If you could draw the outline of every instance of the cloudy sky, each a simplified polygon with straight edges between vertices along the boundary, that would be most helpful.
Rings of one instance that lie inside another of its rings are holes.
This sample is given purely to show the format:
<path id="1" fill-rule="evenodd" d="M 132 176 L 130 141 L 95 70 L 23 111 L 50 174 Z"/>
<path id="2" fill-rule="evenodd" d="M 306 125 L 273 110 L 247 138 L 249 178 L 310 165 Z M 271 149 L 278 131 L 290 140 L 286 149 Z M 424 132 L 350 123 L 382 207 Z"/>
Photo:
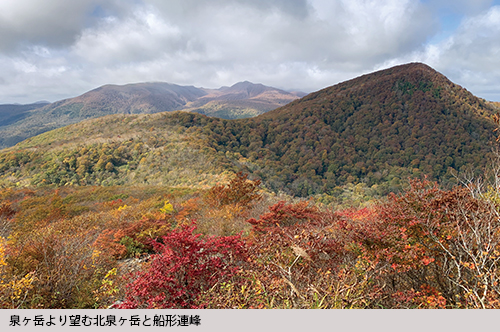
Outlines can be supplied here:
<path id="1" fill-rule="evenodd" d="M 214 88 L 246 80 L 289 90 L 314 91 L 360 75 L 399 64 L 416 61 L 426 63 L 478 96 L 489 100 L 500 101 L 500 0 L 195 0 L 0 0 L 0 103 L 28 103 L 40 100 L 54 101 L 79 95 L 100 85 L 155 81 Z"/>

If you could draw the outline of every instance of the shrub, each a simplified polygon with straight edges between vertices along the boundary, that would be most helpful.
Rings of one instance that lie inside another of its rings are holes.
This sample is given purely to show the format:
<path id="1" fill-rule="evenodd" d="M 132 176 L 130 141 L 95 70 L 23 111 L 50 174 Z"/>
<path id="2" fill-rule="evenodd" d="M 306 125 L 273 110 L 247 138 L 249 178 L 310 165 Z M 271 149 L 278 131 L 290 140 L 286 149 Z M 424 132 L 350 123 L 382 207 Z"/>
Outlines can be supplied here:
<path id="1" fill-rule="evenodd" d="M 370 228 L 358 228 L 358 240 L 364 244 L 365 251 L 370 260 L 380 266 L 383 272 L 380 281 L 386 285 L 386 292 L 394 298 L 394 294 L 415 294 L 412 305 L 418 307 L 427 306 L 428 296 L 421 296 L 425 292 L 437 298 L 440 306 L 457 307 L 489 308 L 497 307 L 500 294 L 499 280 L 500 276 L 500 217 L 498 204 L 473 190 L 474 188 L 457 187 L 451 190 L 441 190 L 436 184 L 425 181 L 412 180 L 408 191 L 398 196 L 392 195 L 387 203 L 380 206 L 376 220 L 369 221 Z M 405 304 L 389 301 L 387 305 L 393 307 Z M 420 298 L 423 302 L 416 301 Z"/>
<path id="2" fill-rule="evenodd" d="M 199 302 L 202 293 L 216 284 L 229 278 L 238 271 L 240 263 L 245 259 L 246 249 L 239 236 L 223 237 L 210 237 L 202 239 L 200 234 L 194 235 L 195 225 L 189 227 L 185 226 L 164 236 L 158 241 L 153 241 L 152 244 L 157 253 L 152 255 L 150 264 L 146 269 L 135 274 L 127 287 L 127 294 L 124 302 L 116 307 L 121 308 L 200 308 L 205 306 Z"/>
<path id="3" fill-rule="evenodd" d="M 243 174 L 242 172 L 238 172 L 234 178 L 230 181 L 228 185 L 215 185 L 206 193 L 205 201 L 210 205 L 216 207 L 231 204 L 236 204 L 244 207 L 248 206 L 250 202 L 261 199 L 262 197 L 257 191 L 261 181 L 259 180 L 252 181 L 248 180 L 248 174 Z"/>

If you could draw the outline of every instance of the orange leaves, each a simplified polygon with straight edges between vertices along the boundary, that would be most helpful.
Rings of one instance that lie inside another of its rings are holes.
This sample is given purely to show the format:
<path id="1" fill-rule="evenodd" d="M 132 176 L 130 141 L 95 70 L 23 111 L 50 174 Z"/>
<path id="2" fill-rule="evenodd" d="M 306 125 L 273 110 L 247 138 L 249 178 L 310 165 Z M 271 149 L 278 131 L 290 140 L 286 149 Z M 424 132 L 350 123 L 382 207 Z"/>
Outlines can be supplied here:
<path id="1" fill-rule="evenodd" d="M 500 267 L 495 253 L 500 247 L 500 224 L 498 220 L 498 204 L 484 196 L 477 195 L 468 188 L 457 187 L 451 190 L 442 190 L 435 184 L 425 181 L 412 180 L 408 191 L 398 196 L 390 196 L 388 203 L 377 206 L 377 215 L 370 231 L 365 231 L 359 226 L 356 231 L 369 259 L 381 265 L 387 264 L 392 268 L 381 278 L 386 278 L 392 275 L 402 284 L 397 288 L 400 292 L 402 285 L 427 285 L 440 293 L 422 297 L 421 303 L 426 303 L 424 307 L 440 307 L 445 305 L 463 307 L 488 307 L 497 303 L 499 288 L 493 284 L 499 277 Z"/>
<path id="2" fill-rule="evenodd" d="M 426 257 L 425 257 L 421 259 L 422 264 L 427 265 L 428 265 L 433 262 L 435 261 L 435 259 L 431 257 L 432 258 Z"/>
<path id="3" fill-rule="evenodd" d="M 261 200 L 255 183 L 240 173 L 229 185 L 212 187 L 205 195 L 191 192 L 176 196 L 165 192 L 143 196 L 137 192 L 113 192 L 105 188 L 82 189 L 80 197 L 68 188 L 29 195 L 1 192 L 0 216 L 5 218 L 13 228 L 9 243 L 0 247 L 0 264 L 6 283 L 12 282 L 27 299 L 24 307 L 104 307 L 125 292 L 119 281 L 125 269 L 112 269 L 120 265 L 131 267 L 119 259 L 139 257 L 148 263 L 134 265 L 137 283 L 131 280 L 128 305 L 142 307 L 281 308 L 397 308 L 498 307 L 500 240 L 497 205 L 488 203 L 486 198 L 477 198 L 463 189 L 443 190 L 427 181 L 412 181 L 408 191 L 369 208 L 329 211 L 307 202 L 272 201 L 272 197 Z M 194 219 L 198 227 L 194 234 Z M 220 274 L 225 278 L 217 283 Z M 77 210 L 83 206 L 89 210 Z M 482 298 L 474 294 L 486 294 Z"/>
<path id="4" fill-rule="evenodd" d="M 191 198 L 181 203 L 181 209 L 176 213 L 175 218 L 179 223 L 183 223 L 190 224 L 191 222 L 190 218 L 194 216 L 201 209 L 200 202 L 200 198 L 198 197 L 194 197 L 196 198 Z"/>
<path id="5" fill-rule="evenodd" d="M 227 186 L 223 185 L 217 185 L 211 188 L 207 193 L 204 200 L 210 205 L 215 207 L 219 207 L 223 205 L 233 204 L 237 204 L 246 208 L 252 201 L 260 200 L 263 196 L 257 192 L 258 187 L 262 181 L 258 180 L 252 181 L 248 179 L 248 174 L 243 174 L 242 172 L 238 172 L 235 177 L 231 180 Z"/>
<path id="6" fill-rule="evenodd" d="M 156 220 L 145 218 L 137 221 L 123 222 L 114 228 L 103 230 L 94 243 L 94 246 L 105 252 L 109 255 L 117 259 L 138 256 L 144 253 L 150 252 L 152 248 L 150 242 L 155 239 L 168 233 L 171 229 L 170 222 L 165 220 Z"/>
<path id="7" fill-rule="evenodd" d="M 255 226 L 253 230 L 261 231 L 267 228 L 276 226 L 279 227 L 290 226 L 302 222 L 308 222 L 317 221 L 321 215 L 318 209 L 314 206 L 309 206 L 309 202 L 305 201 L 293 204 L 287 204 L 283 200 L 269 207 L 270 212 L 261 215 L 259 220 L 252 218 L 246 221 Z"/>
<path id="8" fill-rule="evenodd" d="M 409 307 L 409 308 L 432 309 L 446 309 L 447 301 L 437 289 L 433 287 L 426 284 L 420 285 L 420 290 L 416 291 L 412 288 L 408 290 L 400 291 L 396 292 L 391 295 L 392 299 L 396 300 L 397 307 L 404 308 Z"/>

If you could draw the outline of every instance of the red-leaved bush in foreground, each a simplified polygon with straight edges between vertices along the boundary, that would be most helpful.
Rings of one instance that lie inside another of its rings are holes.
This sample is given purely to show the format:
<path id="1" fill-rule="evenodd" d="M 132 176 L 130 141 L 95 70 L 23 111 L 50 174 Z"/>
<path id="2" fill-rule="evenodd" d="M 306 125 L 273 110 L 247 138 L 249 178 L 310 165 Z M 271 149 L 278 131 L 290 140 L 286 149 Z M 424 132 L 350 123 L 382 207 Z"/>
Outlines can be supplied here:
<path id="1" fill-rule="evenodd" d="M 474 187 L 456 187 L 449 191 L 440 189 L 437 184 L 426 181 L 411 180 L 409 189 L 402 195 L 391 195 L 386 203 L 378 206 L 376 218 L 369 218 L 357 230 L 357 239 L 361 244 L 367 259 L 378 266 L 380 273 L 379 283 L 383 284 L 385 294 L 394 300 L 386 302 L 386 307 L 421 307 L 484 308 L 497 308 L 500 297 L 500 213 L 494 194 L 485 193 Z M 403 294 L 406 300 L 401 302 Z"/>
<path id="2" fill-rule="evenodd" d="M 153 255 L 149 266 L 132 276 L 133 280 L 128 284 L 126 298 L 117 308 L 201 308 L 205 306 L 199 303 L 199 297 L 205 291 L 235 274 L 239 269 L 239 264 L 245 260 L 246 254 L 246 248 L 239 236 L 217 237 L 202 238 L 200 234 L 193 234 L 196 226 L 185 226 L 173 231 L 159 240 L 151 242 L 157 254 Z"/>

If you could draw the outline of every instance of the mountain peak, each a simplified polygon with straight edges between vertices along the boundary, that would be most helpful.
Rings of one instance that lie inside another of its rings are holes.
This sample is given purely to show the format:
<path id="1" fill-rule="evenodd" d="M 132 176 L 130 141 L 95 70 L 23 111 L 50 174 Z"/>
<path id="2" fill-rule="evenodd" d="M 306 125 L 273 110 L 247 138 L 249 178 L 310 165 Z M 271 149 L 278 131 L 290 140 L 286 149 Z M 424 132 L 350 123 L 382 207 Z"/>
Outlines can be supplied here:
<path id="1" fill-rule="evenodd" d="M 258 83 L 254 83 L 247 81 L 242 81 L 244 82 L 239 82 L 224 90 L 225 93 L 235 94 L 241 96 L 238 98 L 254 98 L 267 92 L 277 92 L 281 94 L 288 94 L 287 92 L 271 87 Z"/>
<path id="2" fill-rule="evenodd" d="M 390 80 L 405 79 L 413 81 L 423 80 L 440 81 L 440 83 L 451 83 L 445 76 L 426 64 L 418 62 L 414 62 L 412 63 L 404 64 L 391 67 L 367 74 L 361 76 L 338 84 L 339 85 L 345 84 L 349 82 L 356 84 L 362 84 L 368 81 Z"/>
<path id="3" fill-rule="evenodd" d="M 32 153 L 31 148 L 51 150 L 67 141 L 76 149 L 75 156 L 81 149 L 74 144 L 77 134 L 82 145 L 92 141 L 102 140 L 102 133 L 108 135 L 105 140 L 116 140 L 118 147 L 126 132 L 148 143 L 150 137 L 171 137 L 168 132 L 185 132 L 174 128 L 198 128 L 187 135 L 202 135 L 207 147 L 199 151 L 218 151 L 214 154 L 221 162 L 220 167 L 235 167 L 251 173 L 272 189 L 300 196 L 325 193 L 337 197 L 339 186 L 361 184 L 380 194 L 395 190 L 409 177 L 425 176 L 451 184 L 455 179 L 453 174 L 470 166 L 475 171 L 483 167 L 492 155 L 492 143 L 496 147 L 494 131 L 495 126 L 490 116 L 495 111 L 490 104 L 474 96 L 425 64 L 413 63 L 386 69 L 341 83 L 311 94 L 252 119 L 236 121 L 227 121 L 180 112 L 141 116 L 140 125 L 133 115 L 112 116 L 59 131 L 17 146 L 18 150 L 24 147 L 27 155 Z M 237 92 L 231 93 L 226 90 L 214 90 L 188 104 L 190 111 L 203 111 L 210 116 L 236 109 L 245 110 L 251 105 L 267 106 L 277 97 L 288 100 L 273 89 L 253 98 L 240 99 L 256 86 L 249 82 L 241 82 L 232 87 Z M 62 167 L 60 175 L 52 177 L 46 169 L 41 169 L 41 173 L 60 183 L 81 179 L 75 168 L 56 161 L 52 164 Z M 127 153 L 119 166 L 116 179 L 125 178 L 132 167 L 137 167 L 142 157 Z M 19 167 L 24 167 L 25 174 L 30 174 L 31 165 L 15 164 L 15 168 L 9 169 L 3 173 L 4 178 L 19 182 L 12 174 L 18 174 Z M 100 181 L 106 170 L 96 172 L 96 167 L 91 166 L 89 173 L 95 172 L 94 181 Z M 79 106 L 75 104 L 72 109 L 59 109 L 60 117 Z M 156 180 L 147 179 L 160 184 L 162 174 L 169 173 L 160 171 Z M 209 156 L 205 154 L 193 158 L 203 161 Z M 45 153 L 40 153 L 40 166 L 48 164 L 41 158 Z M 47 137 L 53 137 L 53 144 L 47 145 Z M 183 155 L 181 160 L 189 160 L 194 157 Z M 153 154 L 152 150 L 144 150 L 143 153 Z"/>
<path id="4" fill-rule="evenodd" d="M 380 94 L 385 94 L 399 90 L 403 94 L 412 94 L 416 91 L 420 91 L 425 92 L 430 89 L 436 89 L 436 94 L 443 89 L 461 94 L 466 91 L 459 86 L 454 84 L 445 76 L 426 64 L 418 62 L 415 62 L 396 66 L 371 73 L 325 88 L 306 97 L 308 100 L 324 93 L 342 95 L 355 93 L 356 95 L 363 96 L 373 95 L 376 91 Z"/>
<path id="5" fill-rule="evenodd" d="M 254 83 L 245 80 L 245 81 L 235 83 L 235 84 L 230 87 L 233 88 L 243 88 L 255 86 L 265 86 L 262 84 L 258 83 Z"/>

